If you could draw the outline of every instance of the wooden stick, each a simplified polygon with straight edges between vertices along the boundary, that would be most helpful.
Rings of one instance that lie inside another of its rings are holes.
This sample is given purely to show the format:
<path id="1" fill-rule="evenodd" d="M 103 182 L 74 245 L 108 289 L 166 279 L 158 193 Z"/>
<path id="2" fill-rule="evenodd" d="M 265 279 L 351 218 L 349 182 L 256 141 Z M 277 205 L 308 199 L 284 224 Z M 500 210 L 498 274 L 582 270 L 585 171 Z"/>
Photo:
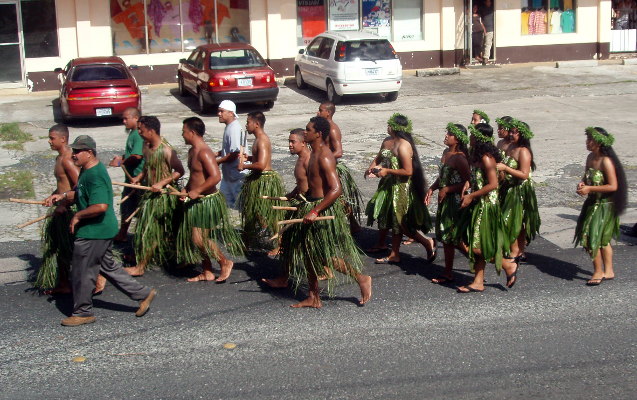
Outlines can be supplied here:
<path id="1" fill-rule="evenodd" d="M 278 225 L 283 225 L 299 223 L 303 222 L 303 219 L 292 219 L 288 220 L 285 220 L 277 222 Z M 332 220 L 336 218 L 333 216 L 324 216 L 322 217 L 318 217 L 313 221 Z"/>
<path id="2" fill-rule="evenodd" d="M 40 205 L 44 205 L 45 203 L 42 201 L 32 200 L 20 199 L 14 198 L 10 198 L 9 200 L 10 202 L 26 204 Z"/>
<path id="3" fill-rule="evenodd" d="M 115 185 L 119 186 L 128 187 L 136 189 L 147 190 L 151 190 L 152 188 L 148 186 L 144 186 L 135 184 L 131 184 L 127 183 L 113 181 L 112 184 Z"/>
<path id="4" fill-rule="evenodd" d="M 291 200 L 286 197 L 278 197 L 266 196 L 264 195 L 260 197 L 263 199 L 276 200 L 285 201 L 289 201 Z"/>
<path id="5" fill-rule="evenodd" d="M 133 211 L 129 217 L 125 220 L 125 223 L 129 223 L 135 216 L 140 210 L 140 208 L 137 208 L 137 209 Z"/>
<path id="6" fill-rule="evenodd" d="M 121 167 L 123 170 L 127 178 L 131 181 L 133 180 L 133 178 L 127 170 L 123 164 L 122 163 Z"/>
<path id="7" fill-rule="evenodd" d="M 277 210 L 284 210 L 295 211 L 299 208 L 296 207 L 284 206 L 272 206 L 272 209 Z"/>
<path id="8" fill-rule="evenodd" d="M 167 194 L 171 195 L 184 197 L 188 197 L 188 193 L 186 192 L 179 192 L 175 191 L 173 192 L 168 192 Z M 196 198 L 201 198 L 205 197 L 204 195 L 200 195 Z"/>
<path id="9" fill-rule="evenodd" d="M 20 229 L 25 227 L 43 220 L 52 216 L 51 214 L 47 214 L 47 215 L 42 216 L 35 219 L 31 220 L 19 225 L 17 225 L 17 228 L 21 228 Z"/>
<path id="10" fill-rule="evenodd" d="M 137 189 L 133 189 L 130 194 L 126 196 L 119 201 L 119 204 L 121 204 L 125 202 L 127 200 L 134 194 L 134 190 L 135 190 Z"/>
<path id="11" fill-rule="evenodd" d="M 167 184 L 166 187 L 167 188 L 174 192 L 179 192 L 178 190 L 169 184 Z"/>

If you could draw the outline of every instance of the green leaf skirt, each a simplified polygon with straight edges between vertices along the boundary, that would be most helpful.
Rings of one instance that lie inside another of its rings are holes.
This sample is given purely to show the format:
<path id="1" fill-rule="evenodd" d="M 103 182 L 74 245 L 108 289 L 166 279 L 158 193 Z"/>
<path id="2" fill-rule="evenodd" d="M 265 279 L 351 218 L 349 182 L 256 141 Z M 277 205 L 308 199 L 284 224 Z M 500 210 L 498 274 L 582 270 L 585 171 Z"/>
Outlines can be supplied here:
<path id="1" fill-rule="evenodd" d="M 520 184 L 507 187 L 501 191 L 502 197 L 502 204 L 501 206 L 505 237 L 505 246 L 507 250 L 518 237 L 522 228 L 525 227 L 525 235 L 527 244 L 533 240 L 539 232 L 541 221 L 538 209 L 536 196 L 532 181 L 529 178 Z"/>
<path id="2" fill-rule="evenodd" d="M 68 272 L 70 268 L 74 244 L 74 235 L 71 234 L 69 228 L 71 220 L 77 208 L 73 205 L 67 212 L 60 215 L 53 214 L 43 225 L 41 231 L 42 262 L 37 274 L 34 284 L 34 287 L 41 289 L 52 288 L 56 286 L 58 282 L 58 269 L 63 268 Z M 53 213 L 57 206 L 53 206 L 48 209 L 47 214 Z"/>
<path id="3" fill-rule="evenodd" d="M 342 187 L 342 196 L 355 217 L 360 220 L 360 216 L 363 211 L 363 200 L 362 195 L 348 167 L 341 162 L 337 162 L 336 168 Z"/>
<path id="4" fill-rule="evenodd" d="M 575 246 L 580 245 L 588 251 L 592 259 L 595 258 L 599 249 L 610 244 L 611 240 L 619 238 L 619 218 L 615 211 L 614 204 L 607 198 L 601 198 L 597 199 L 598 194 L 590 195 L 585 201 L 582 208 L 577 222 L 574 239 Z"/>
<path id="5" fill-rule="evenodd" d="M 505 248 L 504 243 L 504 234 L 500 206 L 498 203 L 491 203 L 484 196 L 471 205 L 461 210 L 458 220 L 458 228 L 456 232 L 456 240 L 460 240 L 468 245 L 469 249 L 469 256 L 471 271 L 474 273 L 475 255 L 472 249 L 479 249 L 487 262 L 493 262 L 499 275 L 501 270 L 503 253 Z"/>
<path id="6" fill-rule="evenodd" d="M 178 196 L 156 193 L 148 191 L 142 197 L 134 238 L 134 248 L 137 262 L 146 264 L 146 268 L 153 266 L 163 266 L 170 260 L 174 258 L 176 232 L 180 224 L 178 219 L 182 214 L 177 210 L 180 206 Z"/>

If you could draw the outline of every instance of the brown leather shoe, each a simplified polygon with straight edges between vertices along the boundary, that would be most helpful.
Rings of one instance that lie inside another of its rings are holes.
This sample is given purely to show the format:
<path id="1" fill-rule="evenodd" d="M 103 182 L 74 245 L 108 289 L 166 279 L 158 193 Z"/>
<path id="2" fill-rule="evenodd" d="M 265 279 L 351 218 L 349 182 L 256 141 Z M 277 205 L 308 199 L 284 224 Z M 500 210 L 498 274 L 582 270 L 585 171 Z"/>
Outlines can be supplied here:
<path id="1" fill-rule="evenodd" d="M 149 309 L 151 304 L 155 297 L 157 293 L 156 289 L 153 288 L 147 297 L 139 303 L 140 305 L 138 309 L 135 314 L 137 317 L 141 317 L 145 315 Z"/>
<path id="2" fill-rule="evenodd" d="M 66 318 L 61 321 L 61 325 L 66 326 L 78 326 L 80 325 L 94 323 L 97 319 L 93 316 L 84 317 L 76 316 L 73 316 Z"/>

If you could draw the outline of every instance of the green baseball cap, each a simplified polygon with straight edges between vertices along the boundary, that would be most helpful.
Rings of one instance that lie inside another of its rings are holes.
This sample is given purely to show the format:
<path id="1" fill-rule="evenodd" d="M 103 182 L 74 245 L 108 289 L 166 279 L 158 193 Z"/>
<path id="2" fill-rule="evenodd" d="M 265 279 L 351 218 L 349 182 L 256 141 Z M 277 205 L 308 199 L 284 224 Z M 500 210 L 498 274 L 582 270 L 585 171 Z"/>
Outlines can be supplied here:
<path id="1" fill-rule="evenodd" d="M 79 135 L 70 146 L 70 148 L 80 150 L 91 150 L 96 153 L 96 144 L 95 140 L 91 137 L 87 135 Z"/>

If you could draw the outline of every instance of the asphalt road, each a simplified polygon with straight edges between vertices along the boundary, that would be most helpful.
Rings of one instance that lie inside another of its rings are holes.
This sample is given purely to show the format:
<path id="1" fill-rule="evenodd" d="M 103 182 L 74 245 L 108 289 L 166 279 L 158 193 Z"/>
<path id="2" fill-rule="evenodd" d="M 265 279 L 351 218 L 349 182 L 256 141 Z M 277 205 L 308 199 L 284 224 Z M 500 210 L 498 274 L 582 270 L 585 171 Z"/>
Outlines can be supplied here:
<path id="1" fill-rule="evenodd" d="M 424 78 L 406 77 L 404 89 L 396 103 L 381 103 L 369 96 L 350 100 L 340 107 L 336 119 L 347 134 L 344 141 L 350 167 L 363 170 L 383 138 L 384 122 L 396 109 L 413 117 L 416 126 L 423 126 L 419 149 L 431 180 L 435 175 L 435 163 L 442 149 L 442 131 L 448 121 L 467 121 L 473 107 L 495 115 L 510 114 L 530 122 L 536 134 L 534 149 L 539 168 L 535 175 L 543 221 L 541 236 L 528 248 L 529 262 L 522 265 L 517 286 L 507 291 L 504 276 L 497 276 L 492 267 L 487 270 L 487 290 L 480 294 L 457 294 L 454 288 L 428 282 L 442 271 L 441 254 L 433 265 L 424 265 L 424 250 L 416 245 L 404 246 L 401 265 L 375 265 L 371 257 L 364 256 L 366 272 L 374 277 L 373 299 L 363 308 L 354 303 L 359 294 L 355 284 L 339 285 L 334 299 L 324 298 L 323 310 L 295 310 L 287 306 L 304 297 L 305 289 L 273 291 L 259 286 L 259 278 L 276 276 L 279 263 L 257 253 L 236 261 L 235 272 L 226 284 L 185 283 L 183 270 L 172 276 L 156 270 L 139 279 L 160 290 L 147 317 L 134 318 L 135 304 L 110 285 L 95 300 L 97 323 L 68 329 L 58 324 L 71 309 L 71 298 L 38 296 L 24 278 L 38 267 L 37 226 L 19 233 L 11 226 L 34 216 L 32 208 L 2 205 L 0 212 L 0 321 L 0 399 L 60 398 L 221 399 L 509 399 L 513 398 L 634 399 L 636 389 L 637 283 L 635 239 L 622 236 L 615 247 L 616 279 L 591 288 L 584 285 L 593 270 L 585 251 L 569 246 L 581 200 L 572 193 L 584 163 L 583 128 L 593 124 L 606 127 L 618 138 L 617 150 L 630 178 L 630 207 L 622 222 L 626 225 L 636 222 L 634 108 L 637 97 L 637 69 L 608 66 L 567 71 L 528 66 L 463 71 L 459 76 Z M 280 100 L 268 116 L 267 128 L 275 142 L 275 168 L 285 170 L 293 162 L 284 149 L 285 132 L 305 122 L 318 106 L 320 91 L 298 92 L 293 85 L 282 88 Z M 0 98 L 0 119 L 19 122 L 39 138 L 53 122 L 51 93 L 23 98 Z M 159 115 L 169 140 L 177 144 L 179 121 L 189 115 L 194 99 L 176 99 L 173 87 L 150 87 L 145 102 L 145 113 Z M 38 197 L 50 190 L 50 153 L 42 139 L 28 144 L 25 154 L 0 154 L 2 168 L 33 168 Z M 124 142 L 119 123 L 77 122 L 71 134 L 89 133 L 97 136 L 103 159 L 112 156 Z M 465 258 L 457 254 L 456 277 L 460 285 L 470 278 Z M 372 245 L 376 229 L 365 229 L 356 236 L 362 248 Z M 377 181 L 358 181 L 368 199 Z M 215 118 L 205 118 L 213 137 L 220 136 Z M 241 117 L 251 108 L 240 107 Z"/>

